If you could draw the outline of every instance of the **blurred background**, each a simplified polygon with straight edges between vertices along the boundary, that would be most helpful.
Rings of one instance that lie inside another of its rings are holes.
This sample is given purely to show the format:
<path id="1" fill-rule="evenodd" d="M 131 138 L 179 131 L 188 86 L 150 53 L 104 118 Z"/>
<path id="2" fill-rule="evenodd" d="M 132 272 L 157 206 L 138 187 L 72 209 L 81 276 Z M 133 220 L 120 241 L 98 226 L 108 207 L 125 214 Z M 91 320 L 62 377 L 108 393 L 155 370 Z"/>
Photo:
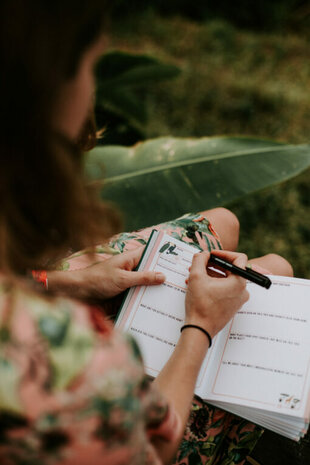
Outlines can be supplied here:
<path id="1" fill-rule="evenodd" d="M 286 0 L 247 0 L 194 2 L 190 0 L 114 0 L 109 15 L 106 42 L 107 52 L 123 51 L 150 57 L 172 67 L 166 70 L 166 79 L 145 80 L 135 90 L 135 97 L 141 102 L 139 107 L 128 98 L 127 107 L 132 104 L 132 120 L 128 115 L 99 108 L 97 112 L 97 122 L 106 127 L 103 143 L 130 145 L 140 140 L 167 135 L 190 137 L 221 135 L 247 135 L 291 143 L 309 143 L 310 135 L 310 1 Z M 280 253 L 292 263 L 297 277 L 310 278 L 310 170 L 292 180 L 246 197 L 226 206 L 236 213 L 241 224 L 240 250 L 252 257 L 271 252 Z"/>

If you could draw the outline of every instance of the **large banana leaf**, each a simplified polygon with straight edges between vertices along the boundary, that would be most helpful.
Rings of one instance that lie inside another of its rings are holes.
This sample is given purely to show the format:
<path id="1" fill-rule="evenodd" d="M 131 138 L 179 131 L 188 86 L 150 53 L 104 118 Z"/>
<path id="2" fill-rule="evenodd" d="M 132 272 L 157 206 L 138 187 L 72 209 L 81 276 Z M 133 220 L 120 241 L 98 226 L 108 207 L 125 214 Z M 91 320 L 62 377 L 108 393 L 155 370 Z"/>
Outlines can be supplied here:
<path id="1" fill-rule="evenodd" d="M 310 164 L 310 145 L 290 145 L 258 139 L 235 137 L 221 137 L 194 139 L 165 137 L 146 141 L 131 148 L 120 146 L 105 146 L 96 148 L 86 156 L 86 170 L 92 181 L 103 182 L 102 197 L 115 202 L 124 213 L 126 228 L 133 229 L 155 224 L 188 212 L 192 212 L 223 205 L 249 193 L 288 179 L 306 169 Z"/>

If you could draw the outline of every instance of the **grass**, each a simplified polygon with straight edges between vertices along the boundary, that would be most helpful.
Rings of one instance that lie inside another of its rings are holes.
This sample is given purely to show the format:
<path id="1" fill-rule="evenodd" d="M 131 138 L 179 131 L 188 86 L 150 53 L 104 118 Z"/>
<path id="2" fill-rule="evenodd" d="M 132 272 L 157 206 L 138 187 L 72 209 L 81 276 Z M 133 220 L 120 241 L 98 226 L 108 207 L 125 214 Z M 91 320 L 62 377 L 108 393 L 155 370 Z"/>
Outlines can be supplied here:
<path id="1" fill-rule="evenodd" d="M 179 17 L 163 18 L 150 11 L 134 18 L 114 20 L 107 37 L 107 48 L 150 54 L 167 62 L 176 64 L 183 70 L 179 78 L 155 85 L 143 96 L 147 102 L 149 118 L 145 130 L 146 138 L 165 135 L 186 136 L 230 135 L 235 134 L 258 136 L 293 143 L 309 143 L 310 123 L 310 66 L 308 38 L 293 32 L 273 34 L 238 30 L 228 23 L 220 20 L 198 23 Z M 244 198 L 228 206 L 238 215 L 241 225 L 240 250 L 244 251 L 251 257 L 271 252 L 279 253 L 292 262 L 297 277 L 310 278 L 310 255 L 308 251 L 310 240 L 310 219 L 308 213 L 310 201 L 310 170 L 295 179 Z"/>

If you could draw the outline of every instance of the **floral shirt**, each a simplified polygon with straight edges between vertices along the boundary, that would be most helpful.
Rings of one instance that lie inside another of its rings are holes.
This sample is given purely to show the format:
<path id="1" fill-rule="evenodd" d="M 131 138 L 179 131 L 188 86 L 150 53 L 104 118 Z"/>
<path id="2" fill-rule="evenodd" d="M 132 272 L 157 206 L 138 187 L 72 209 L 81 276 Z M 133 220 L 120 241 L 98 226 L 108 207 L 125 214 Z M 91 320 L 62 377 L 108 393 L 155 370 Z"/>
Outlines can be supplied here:
<path id="1" fill-rule="evenodd" d="M 61 465 L 156 464 L 161 463 L 151 443 L 152 436 L 159 435 L 168 440 L 173 439 L 176 429 L 177 416 L 145 377 L 140 352 L 134 340 L 113 330 L 111 323 L 102 318 L 100 324 L 100 333 L 94 330 L 93 312 L 91 308 L 72 300 L 56 298 L 47 299 L 21 286 L 9 285 L 2 280 L 0 287 L 0 465 L 34 465 L 57 464 Z"/>
<path id="2" fill-rule="evenodd" d="M 177 428 L 177 417 L 144 376 L 139 349 L 133 339 L 123 336 L 112 330 L 112 325 L 99 310 L 66 299 L 48 300 L 17 287 L 8 289 L 0 280 L 0 465 L 101 465 L 138 464 L 144 465 L 161 463 L 151 443 L 152 436 L 159 435 L 168 440 L 173 438 Z M 264 431 L 258 426 L 195 398 L 183 438 L 173 465 L 242 465 Z M 220 240 L 208 219 L 198 214 L 189 214 L 154 227 L 196 247 L 210 251 L 221 247 Z M 97 246 L 96 261 L 105 260 L 114 255 L 146 243 L 153 227 L 136 232 L 123 233 L 112 238 L 108 245 Z M 60 262 L 58 268 L 64 270 L 74 270 L 89 265 L 88 251 L 81 251 Z M 111 315 L 116 313 L 120 303 L 118 298 L 105 309 Z"/>

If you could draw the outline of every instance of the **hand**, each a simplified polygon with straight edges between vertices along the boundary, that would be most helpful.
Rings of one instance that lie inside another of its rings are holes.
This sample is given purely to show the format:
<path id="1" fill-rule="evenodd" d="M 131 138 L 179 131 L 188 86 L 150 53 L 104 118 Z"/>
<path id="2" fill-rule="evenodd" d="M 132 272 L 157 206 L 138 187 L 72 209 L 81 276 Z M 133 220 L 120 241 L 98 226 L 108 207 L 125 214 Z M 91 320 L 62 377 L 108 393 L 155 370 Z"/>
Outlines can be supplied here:
<path id="1" fill-rule="evenodd" d="M 188 282 L 188 288 L 186 296 L 186 317 L 185 324 L 193 324 L 200 325 L 210 333 L 212 338 L 225 326 L 235 313 L 248 299 L 249 295 L 246 289 L 246 281 L 245 279 L 227 272 L 227 276 L 223 278 L 215 277 L 208 275 L 207 270 L 207 266 L 210 255 L 210 252 L 202 252 L 194 255 L 189 277 Z M 213 251 L 216 255 L 220 256 L 238 266 L 244 268 L 247 263 L 247 256 L 243 254 L 225 251 Z"/>
<path id="2" fill-rule="evenodd" d="M 112 257 L 104 261 L 96 263 L 80 270 L 59 272 L 50 272 L 48 275 L 49 289 L 56 290 L 76 298 L 87 299 L 109 299 L 119 294 L 130 287 L 138 285 L 155 285 L 162 284 L 165 280 L 165 275 L 161 273 L 150 271 L 133 271 L 139 263 L 144 247 L 139 248 Z"/>

